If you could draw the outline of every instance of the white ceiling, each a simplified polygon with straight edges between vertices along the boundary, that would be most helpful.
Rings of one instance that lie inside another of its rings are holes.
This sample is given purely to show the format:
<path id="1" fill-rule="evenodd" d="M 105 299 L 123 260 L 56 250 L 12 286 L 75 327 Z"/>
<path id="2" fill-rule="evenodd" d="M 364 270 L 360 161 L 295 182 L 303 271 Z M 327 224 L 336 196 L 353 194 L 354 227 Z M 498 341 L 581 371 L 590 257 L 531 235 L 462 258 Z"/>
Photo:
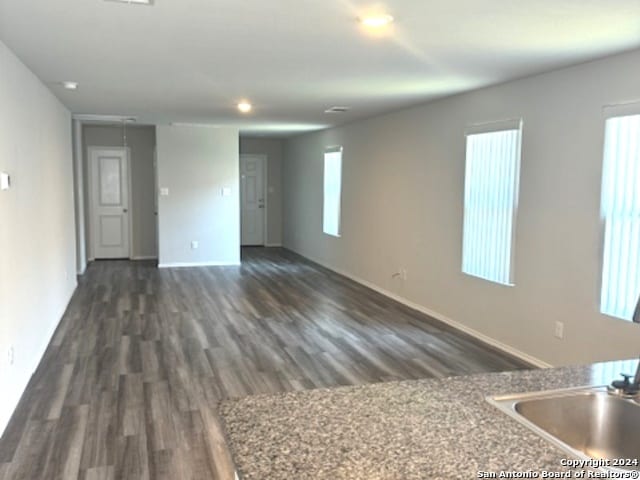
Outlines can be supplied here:
<path id="1" fill-rule="evenodd" d="M 142 123 L 203 123 L 239 126 L 244 133 L 282 136 L 344 123 L 408 105 L 640 47 L 640 0 L 388 0 L 383 4 L 354 0 L 156 0 L 152 7 L 97 0 L 0 0 L 0 39 L 22 59 L 74 113 L 133 115 Z M 364 31 L 355 19 L 371 10 L 387 11 L 397 22 L 386 36 L 373 36 Z M 235 103 L 244 96 L 254 103 L 254 113 L 245 117 L 236 112 Z M 323 111 L 336 104 L 353 107 L 347 114 L 327 114 Z M 75 92 L 65 91 L 58 83 L 64 80 L 78 81 L 81 87 Z"/>

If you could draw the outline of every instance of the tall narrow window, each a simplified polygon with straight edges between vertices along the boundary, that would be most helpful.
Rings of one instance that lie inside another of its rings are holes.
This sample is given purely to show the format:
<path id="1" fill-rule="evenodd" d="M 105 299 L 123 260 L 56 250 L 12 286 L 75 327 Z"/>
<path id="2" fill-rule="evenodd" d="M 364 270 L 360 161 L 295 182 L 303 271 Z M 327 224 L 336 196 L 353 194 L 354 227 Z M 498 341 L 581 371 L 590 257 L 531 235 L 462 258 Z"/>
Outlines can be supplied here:
<path id="1" fill-rule="evenodd" d="M 324 157 L 324 173 L 323 206 L 323 232 L 329 235 L 340 237 L 341 193 L 342 161 L 342 147 L 332 147 L 325 152 Z"/>
<path id="2" fill-rule="evenodd" d="M 517 209 L 521 144 L 521 120 L 496 123 L 490 131 L 474 129 L 466 134 L 466 162 L 464 208 L 462 272 L 504 285 L 514 285 L 512 265 L 515 217 Z"/>
<path id="3" fill-rule="evenodd" d="M 604 247 L 601 298 L 601 312 L 616 317 L 631 320 L 640 292 L 640 114 L 608 118 L 605 127 L 605 134 L 601 212 L 604 224 Z"/>

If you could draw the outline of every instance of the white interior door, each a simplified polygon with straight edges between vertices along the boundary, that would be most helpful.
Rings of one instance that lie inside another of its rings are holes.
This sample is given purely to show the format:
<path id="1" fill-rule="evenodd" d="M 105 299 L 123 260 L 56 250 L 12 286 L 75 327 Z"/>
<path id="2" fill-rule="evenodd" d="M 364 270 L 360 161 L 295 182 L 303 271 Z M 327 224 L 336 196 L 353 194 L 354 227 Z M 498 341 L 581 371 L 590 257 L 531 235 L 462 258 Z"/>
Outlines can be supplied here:
<path id="1" fill-rule="evenodd" d="M 128 158 L 126 149 L 120 148 L 91 148 L 89 153 L 91 181 L 91 211 L 90 220 L 93 257 L 97 259 L 122 258 L 129 258 L 130 254 L 129 238 L 129 199 Z"/>
<path id="2" fill-rule="evenodd" d="M 264 245 L 265 241 L 265 188 L 264 184 L 265 176 L 265 157 L 258 155 L 240 155 L 240 162 L 241 188 L 241 245 Z"/>

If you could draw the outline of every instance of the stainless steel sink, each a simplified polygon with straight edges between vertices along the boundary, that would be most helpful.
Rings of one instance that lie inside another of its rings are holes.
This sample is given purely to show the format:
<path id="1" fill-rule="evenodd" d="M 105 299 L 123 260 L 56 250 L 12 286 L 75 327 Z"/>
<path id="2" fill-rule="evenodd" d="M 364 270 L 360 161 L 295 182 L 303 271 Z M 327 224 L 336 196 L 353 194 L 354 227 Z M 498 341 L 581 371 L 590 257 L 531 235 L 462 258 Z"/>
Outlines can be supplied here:
<path id="1" fill-rule="evenodd" d="M 559 390 L 515 395 L 488 397 L 488 401 L 535 432 L 558 446 L 576 458 L 587 460 L 610 459 L 614 469 L 639 470 L 638 463 L 640 459 L 640 404 L 637 400 L 624 398 L 608 394 L 605 387 L 584 388 Z M 618 459 L 629 459 L 629 462 L 619 462 Z"/>

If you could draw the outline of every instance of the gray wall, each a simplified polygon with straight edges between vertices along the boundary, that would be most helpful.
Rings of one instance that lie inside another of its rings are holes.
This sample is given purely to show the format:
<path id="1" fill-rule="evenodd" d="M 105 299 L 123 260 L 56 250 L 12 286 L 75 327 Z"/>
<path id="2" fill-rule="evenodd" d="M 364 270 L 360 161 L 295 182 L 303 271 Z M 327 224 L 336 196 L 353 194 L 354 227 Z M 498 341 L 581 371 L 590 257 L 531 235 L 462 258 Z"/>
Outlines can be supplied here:
<path id="1" fill-rule="evenodd" d="M 283 168 L 285 246 L 406 300 L 435 315 L 550 364 L 567 364 L 638 355 L 640 342 L 640 327 L 599 314 L 599 292 L 601 261 L 600 193 L 604 128 L 603 105 L 640 100 L 640 50 L 625 54 L 461 95 L 327 131 L 295 137 L 287 143 Z M 465 147 L 464 130 L 470 124 L 519 117 L 524 119 L 520 201 L 516 229 L 515 288 L 493 284 L 461 273 L 461 256 Z M 342 238 L 322 235 L 322 175 L 324 146 L 344 145 L 342 216 Z M 554 322 L 565 322 L 564 340 L 554 338 Z M 391 278 L 399 268 L 409 269 L 407 281 Z"/>
<path id="2" fill-rule="evenodd" d="M 175 266 L 240 264 L 239 153 L 238 129 L 229 128 L 171 126 L 157 126 L 157 139 L 158 187 L 169 189 L 169 196 L 159 196 L 159 266 Z M 191 241 L 199 241 L 199 248 L 191 249 Z M 230 195 L 222 196 L 223 188 L 230 188 Z"/>
<path id="3" fill-rule="evenodd" d="M 263 154 L 267 156 L 267 233 L 266 246 L 282 246 L 282 162 L 283 156 L 284 140 L 253 137 L 240 137 L 240 154 Z"/>
<path id="4" fill-rule="evenodd" d="M 76 286 L 76 277 L 71 122 L 70 114 L 42 83 L 0 41 L 0 166 L 0 171 L 11 173 L 12 187 L 0 193 L 0 352 L 0 435 L 3 430 L 25 387 L 40 360 Z M 14 362 L 11 366 L 8 361 L 8 350 L 14 348 Z"/>
<path id="5" fill-rule="evenodd" d="M 154 152 L 156 140 L 155 135 L 155 126 L 127 126 L 126 131 L 127 145 L 130 149 L 131 189 L 132 238 L 131 253 L 131 258 L 157 258 L 157 242 L 156 235 L 157 225 L 155 213 L 155 183 Z M 84 125 L 83 130 L 84 160 L 85 225 L 89 225 L 90 205 L 88 191 L 88 148 L 92 146 L 105 147 L 120 147 L 124 145 L 122 126 L 106 126 Z M 88 231 L 85 236 L 87 250 L 89 258 L 93 257 Z"/>

